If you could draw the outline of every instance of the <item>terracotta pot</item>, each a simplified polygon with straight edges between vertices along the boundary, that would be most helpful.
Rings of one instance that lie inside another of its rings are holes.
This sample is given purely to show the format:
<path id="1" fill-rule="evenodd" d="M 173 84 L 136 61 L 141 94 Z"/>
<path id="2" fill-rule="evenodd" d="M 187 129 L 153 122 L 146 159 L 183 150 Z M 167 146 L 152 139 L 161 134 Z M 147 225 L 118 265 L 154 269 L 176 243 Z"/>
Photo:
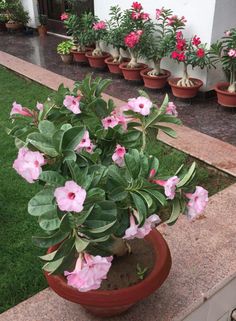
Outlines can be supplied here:
<path id="1" fill-rule="evenodd" d="M 127 80 L 135 81 L 136 80 L 142 80 L 142 77 L 140 73 L 143 70 L 147 68 L 147 65 L 142 63 L 139 64 L 139 67 L 133 68 L 127 68 L 127 62 L 125 62 L 120 64 L 120 68 L 122 71 L 124 78 Z"/>
<path id="2" fill-rule="evenodd" d="M 37 31 L 38 29 L 38 33 L 40 37 L 45 37 L 47 34 L 47 27 L 44 25 L 40 25 L 39 27 L 38 25 Z"/>
<path id="3" fill-rule="evenodd" d="M 19 22 L 10 22 L 12 23 L 7 22 L 5 25 L 8 30 L 12 30 L 16 31 L 14 30 L 19 30 L 23 28 L 23 24 Z"/>
<path id="4" fill-rule="evenodd" d="M 175 97 L 187 99 L 188 98 L 192 98 L 196 96 L 200 87 L 204 84 L 203 83 L 200 79 L 193 78 L 190 78 L 190 79 L 194 84 L 194 86 L 188 87 L 177 86 L 177 82 L 182 78 L 172 78 L 168 80 L 169 85 L 171 86 L 172 92 Z"/>
<path id="5" fill-rule="evenodd" d="M 84 63 L 88 63 L 88 58 L 86 56 L 86 52 L 79 51 L 73 50 L 70 52 L 73 54 L 73 58 L 75 62 Z"/>
<path id="6" fill-rule="evenodd" d="M 228 88 L 230 84 L 227 82 L 220 82 L 222 83 L 217 83 L 214 89 L 217 93 L 218 103 L 223 106 L 228 107 L 236 107 L 236 93 L 231 93 L 227 91 L 227 87 Z"/>
<path id="7" fill-rule="evenodd" d="M 6 31 L 7 30 L 6 26 L 6 23 L 4 22 L 0 22 L 0 31 Z"/>
<path id="8" fill-rule="evenodd" d="M 141 71 L 141 73 L 142 79 L 143 77 L 145 87 L 153 89 L 160 89 L 164 87 L 166 85 L 167 81 L 171 74 L 168 70 L 162 69 L 164 73 L 163 75 L 157 76 L 151 76 L 147 75 L 148 72 L 152 70 L 152 68 L 148 68 Z"/>
<path id="9" fill-rule="evenodd" d="M 65 277 L 61 275 L 51 275 L 45 273 L 49 286 L 60 296 L 70 301 L 81 304 L 84 308 L 93 314 L 102 317 L 110 317 L 122 313 L 139 301 L 147 297 L 159 288 L 168 276 L 171 266 L 171 258 L 168 246 L 162 235 L 154 228 L 149 235 L 145 237 L 145 240 L 151 244 L 154 250 L 155 260 L 153 269 L 148 276 L 137 284 L 129 287 L 116 290 L 98 290 L 86 292 L 80 292 L 76 289 L 67 285 Z M 54 246 L 47 251 L 49 253 L 55 250 Z"/>
<path id="10" fill-rule="evenodd" d="M 120 66 L 120 63 L 118 62 L 113 62 L 113 57 L 109 57 L 105 59 L 105 61 L 107 65 L 110 72 L 114 74 L 122 74 L 122 72 L 119 66 Z M 122 60 L 125 62 L 127 62 L 131 59 L 125 58 Z"/>
<path id="11" fill-rule="evenodd" d="M 63 63 L 68 64 L 70 64 L 72 61 L 73 56 L 70 54 L 60 54 L 61 58 L 63 62 Z"/>
<path id="12" fill-rule="evenodd" d="M 92 55 L 92 51 L 87 51 L 85 55 L 88 59 L 90 66 L 94 68 L 105 68 L 106 66 L 105 59 L 109 57 L 110 55 L 109 53 L 103 52 L 103 55 L 101 56 L 94 56 Z"/>

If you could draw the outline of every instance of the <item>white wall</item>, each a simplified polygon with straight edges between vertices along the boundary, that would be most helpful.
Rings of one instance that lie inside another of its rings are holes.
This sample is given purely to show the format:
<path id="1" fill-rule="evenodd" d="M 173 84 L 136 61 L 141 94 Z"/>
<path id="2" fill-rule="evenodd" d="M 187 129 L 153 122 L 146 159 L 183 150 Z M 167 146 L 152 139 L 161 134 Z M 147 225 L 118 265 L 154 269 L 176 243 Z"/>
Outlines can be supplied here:
<path id="1" fill-rule="evenodd" d="M 30 16 L 30 20 L 28 24 L 31 27 L 37 28 L 35 27 L 37 27 L 39 23 L 38 22 L 38 7 L 37 0 L 21 0 L 22 3 L 26 11 L 28 11 Z"/>

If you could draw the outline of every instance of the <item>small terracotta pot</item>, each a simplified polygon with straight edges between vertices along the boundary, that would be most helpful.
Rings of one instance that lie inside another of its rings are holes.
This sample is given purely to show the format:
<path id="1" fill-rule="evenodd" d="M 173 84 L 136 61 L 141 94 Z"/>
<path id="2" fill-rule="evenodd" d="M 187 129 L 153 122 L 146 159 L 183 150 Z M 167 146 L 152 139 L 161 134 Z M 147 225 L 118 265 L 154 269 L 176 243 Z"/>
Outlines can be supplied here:
<path id="1" fill-rule="evenodd" d="M 8 30 L 13 30 L 13 31 L 22 29 L 23 28 L 23 24 L 19 22 L 11 22 L 10 24 L 8 21 L 5 25 Z"/>
<path id="2" fill-rule="evenodd" d="M 0 31 L 6 31 L 7 30 L 5 22 L 0 22 Z"/>
<path id="3" fill-rule="evenodd" d="M 168 246 L 162 235 L 154 228 L 144 239 L 151 244 L 153 248 L 155 259 L 153 270 L 150 273 L 145 279 L 134 285 L 129 287 L 116 290 L 96 290 L 85 292 L 80 292 L 76 289 L 67 285 L 65 277 L 61 275 L 50 275 L 45 272 L 46 277 L 49 285 L 58 295 L 70 301 L 81 304 L 84 308 L 93 314 L 102 317 L 108 317 L 120 314 L 128 309 L 136 303 L 150 295 L 159 288 L 168 276 L 171 266 L 171 258 Z M 53 247 L 48 249 L 48 254 L 57 248 Z"/>
<path id="4" fill-rule="evenodd" d="M 109 53 L 103 52 L 103 55 L 101 56 L 94 56 L 92 55 L 92 51 L 87 51 L 85 55 L 87 58 L 91 67 L 94 68 L 105 68 L 107 66 L 105 62 L 105 59 L 109 57 L 110 55 Z"/>
<path id="5" fill-rule="evenodd" d="M 227 82 L 220 82 L 222 83 L 217 83 L 214 88 L 217 93 L 217 97 L 218 101 L 219 104 L 225 107 L 236 107 L 236 93 L 231 93 L 227 91 L 227 87 L 228 88 L 230 84 Z"/>
<path id="6" fill-rule="evenodd" d="M 160 89 L 164 87 L 166 85 L 167 81 L 171 74 L 168 70 L 163 69 L 161 70 L 165 73 L 163 75 L 157 76 L 149 76 L 147 73 L 152 70 L 152 68 L 148 68 L 141 71 L 141 73 L 142 79 L 143 77 L 145 87 L 153 89 Z"/>
<path id="7" fill-rule="evenodd" d="M 40 37 L 45 37 L 47 34 L 47 27 L 44 25 L 40 25 L 39 27 L 38 25 L 37 31 L 38 29 L 38 33 Z"/>
<path id="8" fill-rule="evenodd" d="M 86 56 L 86 52 L 79 51 L 73 50 L 70 52 L 73 54 L 73 58 L 75 62 L 84 63 L 88 63 L 88 58 Z"/>
<path id="9" fill-rule="evenodd" d="M 142 80 L 142 77 L 140 73 L 143 70 L 147 68 L 147 65 L 142 63 L 139 63 L 139 67 L 133 68 L 127 68 L 127 62 L 123 62 L 125 63 L 121 63 L 120 66 L 119 66 L 122 71 L 124 78 L 127 80 L 133 81 L 138 80 Z"/>
<path id="10" fill-rule="evenodd" d="M 199 79 L 194 78 L 190 78 L 190 79 L 194 84 L 194 86 L 188 87 L 177 86 L 177 82 L 182 78 L 172 78 L 168 80 L 169 85 L 171 86 L 172 92 L 175 97 L 186 99 L 195 97 L 197 94 L 199 89 L 203 84 L 203 82 Z"/>
<path id="11" fill-rule="evenodd" d="M 122 74 L 122 72 L 119 66 L 120 66 L 120 63 L 118 62 L 113 62 L 113 57 L 109 57 L 105 59 L 105 61 L 107 65 L 110 72 L 114 74 Z M 126 62 L 130 61 L 131 60 L 127 58 L 123 58 L 123 61 Z"/>
<path id="12" fill-rule="evenodd" d="M 60 54 L 61 58 L 63 62 L 63 63 L 68 64 L 70 64 L 72 62 L 73 58 L 74 57 L 70 54 Z"/>

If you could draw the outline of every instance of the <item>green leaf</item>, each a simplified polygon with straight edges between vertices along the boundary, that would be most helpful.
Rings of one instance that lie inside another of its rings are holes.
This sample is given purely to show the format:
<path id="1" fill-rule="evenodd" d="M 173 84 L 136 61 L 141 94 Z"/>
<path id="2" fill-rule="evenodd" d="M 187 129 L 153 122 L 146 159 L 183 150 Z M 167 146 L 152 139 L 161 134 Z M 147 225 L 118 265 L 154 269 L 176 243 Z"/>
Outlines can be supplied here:
<path id="1" fill-rule="evenodd" d="M 192 179 L 195 174 L 196 167 L 196 163 L 194 161 L 187 173 L 181 180 L 177 185 L 177 188 L 179 188 L 183 186 L 188 183 L 188 182 L 192 180 Z"/>
<path id="2" fill-rule="evenodd" d="M 41 134 L 42 134 L 48 137 L 52 137 L 56 130 L 56 129 L 53 123 L 47 120 L 44 120 L 39 122 L 38 128 Z"/>
<path id="3" fill-rule="evenodd" d="M 53 257 L 54 259 L 56 252 L 57 254 L 57 250 L 56 250 L 52 252 L 42 256 L 39 256 L 40 259 L 45 261 L 49 261 L 53 260 Z"/>
<path id="4" fill-rule="evenodd" d="M 176 138 L 177 136 L 176 132 L 171 128 L 169 127 L 157 125 L 154 127 L 157 128 L 162 131 L 169 136 L 173 138 Z"/>
<path id="5" fill-rule="evenodd" d="M 74 151 L 82 139 L 84 135 L 85 131 L 85 128 L 82 126 L 76 126 L 78 127 L 73 127 L 69 129 L 64 133 L 62 141 L 62 150 L 70 150 Z"/>
<path id="6" fill-rule="evenodd" d="M 161 122 L 170 123 L 180 125 L 182 124 L 181 120 L 174 116 L 166 114 L 162 115 L 161 114 L 158 118 L 158 123 Z"/>
<path id="7" fill-rule="evenodd" d="M 111 165 L 110 167 L 109 165 L 108 175 L 109 177 L 120 185 L 122 186 L 126 186 L 127 184 L 126 180 L 125 180 L 121 174 L 121 170 L 115 165 Z"/>
<path id="8" fill-rule="evenodd" d="M 138 178 L 139 174 L 140 174 L 141 164 L 140 159 L 140 155 L 138 151 L 139 150 L 133 149 L 128 152 L 130 153 L 126 153 L 125 156 L 125 163 L 128 170 L 131 175 L 134 179 Z"/>
<path id="9" fill-rule="evenodd" d="M 178 199 L 175 199 L 173 202 L 172 212 L 170 218 L 166 221 L 164 222 L 167 224 L 171 225 L 176 222 L 176 221 L 181 213 L 181 208 L 180 203 Z"/>
<path id="10" fill-rule="evenodd" d="M 140 195 L 146 203 L 147 207 L 150 208 L 151 208 L 151 207 L 153 203 L 153 201 L 149 194 L 145 191 L 141 190 L 135 192 Z"/>
<path id="11" fill-rule="evenodd" d="M 50 188 L 45 188 L 45 189 L 39 192 L 29 201 L 28 206 L 28 210 L 29 214 L 35 216 L 39 216 L 44 214 L 55 210 L 56 209 L 56 205 L 53 202 L 54 198 L 54 194 L 53 193 L 54 189 Z"/>
<path id="12" fill-rule="evenodd" d="M 44 171 L 40 174 L 39 179 L 44 182 L 45 182 L 50 185 L 55 187 L 62 186 L 64 185 L 66 181 L 64 177 L 57 172 L 53 171 Z"/>
<path id="13" fill-rule="evenodd" d="M 83 238 L 81 238 L 77 236 L 76 235 L 75 243 L 76 251 L 79 253 L 85 250 L 88 245 L 89 245 L 90 241 Z"/>
<path id="14" fill-rule="evenodd" d="M 89 203 L 95 203 L 101 201 L 105 199 L 105 191 L 103 189 L 99 188 L 94 188 L 90 189 L 87 193 L 86 200 L 86 204 Z"/>
<path id="15" fill-rule="evenodd" d="M 165 196 L 163 194 L 156 190 L 149 189 L 148 192 L 150 194 L 163 206 L 165 206 L 167 204 Z"/>
<path id="16" fill-rule="evenodd" d="M 60 231 L 55 232 L 54 234 L 42 236 L 33 236 L 32 238 L 32 242 L 37 246 L 43 248 L 48 248 L 57 244 L 64 240 L 69 234 L 70 233 L 64 233 L 59 230 Z"/>
<path id="17" fill-rule="evenodd" d="M 78 164 L 76 162 L 69 160 L 67 160 L 66 163 L 68 167 L 71 174 L 73 180 L 78 184 L 83 187 L 86 185 L 89 178 L 88 175 L 88 168 L 86 167 L 80 168 Z"/>
<path id="18" fill-rule="evenodd" d="M 60 220 L 57 214 L 57 212 L 55 209 L 54 211 L 48 212 L 44 214 L 39 217 L 39 224 L 42 229 L 46 231 L 53 231 L 59 228 L 60 224 Z"/>
<path id="19" fill-rule="evenodd" d="M 60 222 L 60 226 L 59 227 L 62 232 L 70 232 L 74 227 L 75 229 L 75 218 L 72 213 L 65 213 Z"/>
<path id="20" fill-rule="evenodd" d="M 113 189 L 109 192 L 109 198 L 114 201 L 117 202 L 121 201 L 127 198 L 128 194 L 128 192 L 124 190 L 124 188 L 119 186 Z"/>
<path id="21" fill-rule="evenodd" d="M 64 259 L 64 257 L 63 257 L 59 259 L 57 259 L 57 260 L 46 263 L 43 267 L 43 270 L 50 273 L 50 274 L 57 270 L 62 263 Z"/>
<path id="22" fill-rule="evenodd" d="M 62 161 L 66 162 L 64 161 L 69 161 L 76 162 L 77 158 L 77 156 L 75 152 L 71 150 L 66 150 L 63 152 L 64 160 Z"/>
<path id="23" fill-rule="evenodd" d="M 95 228 L 89 230 L 89 232 L 95 234 L 102 233 L 106 231 L 112 227 L 116 222 L 117 221 L 113 221 L 113 222 L 107 224 L 103 226 Z"/>
<path id="24" fill-rule="evenodd" d="M 143 224 L 145 221 L 147 214 L 147 208 L 142 198 L 135 193 L 132 192 L 130 193 L 134 203 L 135 207 L 139 214 L 138 221 L 139 224 Z"/>
<path id="25" fill-rule="evenodd" d="M 169 97 L 168 94 L 166 94 L 161 106 L 159 110 L 161 114 L 165 114 L 169 101 Z"/>
<path id="26" fill-rule="evenodd" d="M 26 141 L 35 147 L 40 151 L 52 157 L 54 157 L 58 156 L 58 153 L 54 147 L 51 140 L 47 137 L 40 133 L 35 132 L 30 134 L 29 134 Z"/>

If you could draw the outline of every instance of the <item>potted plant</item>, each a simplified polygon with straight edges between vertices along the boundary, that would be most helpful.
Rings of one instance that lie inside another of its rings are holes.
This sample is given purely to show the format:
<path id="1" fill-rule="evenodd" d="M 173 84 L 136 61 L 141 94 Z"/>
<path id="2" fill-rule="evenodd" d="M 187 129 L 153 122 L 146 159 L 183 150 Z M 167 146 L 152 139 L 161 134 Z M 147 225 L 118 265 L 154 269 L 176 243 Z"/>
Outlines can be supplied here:
<path id="1" fill-rule="evenodd" d="M 141 4 L 137 2 L 133 2 L 131 9 L 126 10 L 124 14 L 124 20 L 123 18 L 122 28 L 124 32 L 124 44 L 127 48 L 131 58 L 129 62 L 121 63 L 120 68 L 122 71 L 123 75 L 126 80 L 143 80 L 139 72 L 147 67 L 147 65 L 138 62 L 138 58 L 141 56 L 142 42 L 143 38 L 142 36 L 144 33 L 147 34 L 152 31 L 153 25 L 150 19 L 149 14 L 144 12 Z"/>
<path id="2" fill-rule="evenodd" d="M 40 16 L 39 14 L 39 19 L 38 17 L 40 25 L 37 27 L 38 33 L 40 37 L 43 37 L 47 35 L 47 26 L 48 20 L 47 15 L 45 15 L 41 14 Z"/>
<path id="3" fill-rule="evenodd" d="M 24 8 L 20 0 L 16 0 L 18 1 L 10 2 L 9 1 L 8 8 L 8 20 L 6 23 L 6 28 L 9 30 L 16 30 L 23 29 L 24 26 L 26 26 L 30 19 L 29 14 Z"/>
<path id="4" fill-rule="evenodd" d="M 7 0 L 0 0 L 0 31 L 5 31 L 7 30 L 5 25 L 8 19 L 7 16 L 7 11 L 8 5 L 6 1 Z"/>
<path id="5" fill-rule="evenodd" d="M 107 43 L 113 47 L 113 51 L 111 55 L 111 57 L 106 58 L 105 62 L 108 66 L 110 72 L 116 74 L 122 74 L 122 72 L 119 66 L 123 61 L 128 61 L 128 59 L 123 57 L 121 51 L 121 49 L 125 50 L 126 48 L 124 45 L 124 34 L 122 28 L 123 17 L 123 13 L 119 5 L 115 6 L 110 7 L 110 20 L 107 22 L 108 30 L 107 34 L 105 39 Z"/>
<path id="6" fill-rule="evenodd" d="M 159 89 L 163 88 L 166 84 L 168 79 L 171 75 L 169 71 L 161 68 L 161 63 L 163 58 L 169 56 L 172 51 L 174 50 L 176 42 L 175 40 L 176 36 L 176 32 L 184 28 L 186 22 L 185 17 L 178 18 L 170 9 L 166 9 L 162 7 L 161 9 L 156 9 L 156 16 L 157 22 L 155 23 L 153 32 L 149 32 L 145 34 L 143 38 L 143 45 L 141 51 L 142 56 L 149 61 L 153 63 L 154 68 L 148 68 L 140 72 L 142 76 L 144 81 L 145 87 L 155 89 Z"/>
<path id="7" fill-rule="evenodd" d="M 214 44 L 212 44 L 211 49 L 212 59 L 213 63 L 221 63 L 224 71 L 229 78 L 229 82 L 221 82 L 216 84 L 215 89 L 217 93 L 218 103 L 223 106 L 228 107 L 236 107 L 236 28 L 232 28 L 232 29 L 225 32 L 225 36 Z"/>
<path id="8" fill-rule="evenodd" d="M 196 35 L 188 41 L 184 38 L 182 32 L 178 31 L 176 34 L 176 49 L 172 52 L 171 57 L 175 60 L 183 65 L 183 74 L 182 78 L 172 78 L 168 80 L 172 90 L 173 96 L 181 98 L 192 98 L 196 96 L 200 87 L 204 84 L 200 79 L 190 78 L 187 70 L 189 65 L 191 65 L 193 69 L 197 66 L 201 68 L 213 66 L 210 59 L 209 52 L 206 48 L 206 44 L 202 44 L 200 38 Z"/>
<path id="9" fill-rule="evenodd" d="M 174 137 L 174 131 L 163 123 L 181 123 L 173 114 L 173 104 L 168 104 L 168 96 L 161 106 L 156 106 L 142 90 L 138 98 L 131 98 L 125 107 L 117 108 L 112 100 L 104 101 L 101 94 L 111 81 L 87 76 L 85 80 L 77 84 L 72 91 L 62 86 L 43 103 L 37 104 L 36 108 L 30 109 L 15 102 L 10 113 L 15 125 L 7 132 L 14 137 L 19 153 L 12 167 L 30 184 L 40 182 L 41 189 L 28 203 L 28 213 L 38 220 L 40 226 L 43 231 L 42 235 L 33 237 L 33 242 L 40 247 L 48 249 L 47 254 L 40 257 L 44 264 L 43 268 L 49 284 L 53 290 L 66 299 L 81 304 L 92 313 L 102 316 L 111 316 L 122 312 L 157 289 L 164 281 L 170 271 L 171 259 L 167 244 L 155 226 L 161 223 L 173 224 L 183 212 L 192 220 L 199 215 L 207 204 L 207 191 L 199 186 L 195 188 L 192 182 L 195 171 L 195 163 L 188 169 L 181 168 L 176 172 L 163 175 L 159 167 L 159 160 L 151 154 L 149 146 L 149 139 L 155 139 L 159 129 Z M 147 260 L 141 261 L 142 257 L 147 255 Z M 128 274 L 128 278 L 124 277 L 124 269 Z M 166 208 L 163 215 L 161 208 Z M 126 271 L 128 264 L 130 269 Z"/>
<path id="10" fill-rule="evenodd" d="M 99 21 L 95 16 L 95 18 L 92 29 L 93 33 L 93 41 L 96 45 L 95 49 L 86 53 L 86 56 L 88 59 L 90 66 L 94 68 L 102 68 L 106 67 L 105 59 L 109 57 L 110 55 L 109 53 L 105 52 L 102 51 L 101 46 L 101 42 L 105 39 L 107 32 L 107 26 L 105 21 Z"/>
<path id="11" fill-rule="evenodd" d="M 72 61 L 72 57 L 71 50 L 73 46 L 73 42 L 70 40 L 66 40 L 68 41 L 64 41 L 59 44 L 58 44 L 57 48 L 57 52 L 61 57 L 62 61 L 66 64 L 70 64 Z"/>

